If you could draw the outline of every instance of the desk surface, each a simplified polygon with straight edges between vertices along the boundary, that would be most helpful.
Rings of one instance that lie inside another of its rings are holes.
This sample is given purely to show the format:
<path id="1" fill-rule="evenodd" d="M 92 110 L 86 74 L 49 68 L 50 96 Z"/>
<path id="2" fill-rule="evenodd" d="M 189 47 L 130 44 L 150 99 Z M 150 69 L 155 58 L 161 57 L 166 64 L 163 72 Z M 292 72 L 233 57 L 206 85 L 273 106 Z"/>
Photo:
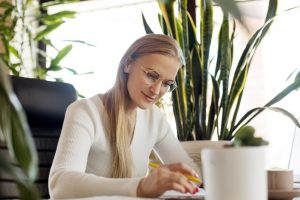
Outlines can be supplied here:
<path id="1" fill-rule="evenodd" d="M 75 200 L 162 200 L 162 198 L 138 198 L 132 197 L 116 196 L 103 196 L 99 197 L 94 197 L 86 198 L 72 199 Z M 181 197 L 183 198 L 177 198 L 179 200 L 189 200 L 187 199 L 195 200 L 195 198 Z M 165 200 L 176 200 L 176 198 L 166 198 Z M 291 200 L 300 200 L 300 197 L 296 197 L 298 198 L 294 198 Z M 281 200 L 279 199 L 278 199 L 276 200 Z"/>

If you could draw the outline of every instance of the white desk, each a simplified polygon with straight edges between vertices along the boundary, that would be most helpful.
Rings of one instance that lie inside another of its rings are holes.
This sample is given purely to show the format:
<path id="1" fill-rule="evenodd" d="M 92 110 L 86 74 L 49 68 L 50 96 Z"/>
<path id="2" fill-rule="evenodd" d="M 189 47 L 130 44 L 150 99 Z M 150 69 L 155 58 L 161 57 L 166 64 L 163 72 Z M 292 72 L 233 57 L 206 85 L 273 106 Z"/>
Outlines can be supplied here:
<path id="1" fill-rule="evenodd" d="M 101 196 L 85 198 L 71 199 L 74 200 L 167 200 L 169 199 L 176 200 L 174 199 L 185 200 L 189 199 L 194 200 L 204 200 L 205 191 L 202 188 L 199 192 L 194 195 L 184 194 L 174 191 L 168 191 L 165 193 L 159 198 L 142 198 L 136 197 L 118 196 Z M 50 200 L 54 200 L 56 199 L 52 199 Z"/>

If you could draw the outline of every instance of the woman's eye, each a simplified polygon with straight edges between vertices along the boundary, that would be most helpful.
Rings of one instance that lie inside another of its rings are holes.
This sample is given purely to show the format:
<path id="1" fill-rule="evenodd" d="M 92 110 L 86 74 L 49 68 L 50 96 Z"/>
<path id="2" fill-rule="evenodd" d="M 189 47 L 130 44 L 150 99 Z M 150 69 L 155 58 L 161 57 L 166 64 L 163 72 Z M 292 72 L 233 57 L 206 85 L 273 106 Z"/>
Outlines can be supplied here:
<path id="1" fill-rule="evenodd" d="M 166 87 L 170 87 L 175 83 L 171 81 L 166 81 L 168 82 L 163 82 L 163 86 Z"/>
<path id="2" fill-rule="evenodd" d="M 159 75 L 153 72 L 149 72 L 148 71 L 147 76 L 154 81 L 158 80 L 159 79 Z"/>

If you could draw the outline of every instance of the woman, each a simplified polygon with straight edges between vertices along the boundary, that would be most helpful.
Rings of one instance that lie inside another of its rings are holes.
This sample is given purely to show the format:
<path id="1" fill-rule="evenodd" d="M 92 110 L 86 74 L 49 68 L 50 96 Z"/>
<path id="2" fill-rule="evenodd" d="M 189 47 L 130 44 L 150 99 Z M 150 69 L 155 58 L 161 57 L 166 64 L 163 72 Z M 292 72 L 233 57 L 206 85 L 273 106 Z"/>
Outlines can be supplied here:
<path id="1" fill-rule="evenodd" d="M 105 195 L 115 195 L 149 197 L 156 197 L 168 190 L 193 193 L 199 189 L 182 174 L 198 176 L 195 172 L 196 168 L 192 161 L 184 151 L 160 111 L 154 104 L 160 98 L 167 92 L 170 92 L 176 88 L 175 77 L 184 60 L 181 50 L 176 41 L 167 36 L 158 34 L 150 34 L 142 37 L 132 44 L 121 59 L 115 84 L 107 93 L 97 95 L 88 99 L 79 100 L 68 107 L 61 135 L 49 177 L 49 190 L 52 198 L 70 198 Z M 148 174 L 148 168 L 149 156 L 152 150 L 156 151 L 165 164 Z M 194 170 L 190 166 L 194 166 Z"/>

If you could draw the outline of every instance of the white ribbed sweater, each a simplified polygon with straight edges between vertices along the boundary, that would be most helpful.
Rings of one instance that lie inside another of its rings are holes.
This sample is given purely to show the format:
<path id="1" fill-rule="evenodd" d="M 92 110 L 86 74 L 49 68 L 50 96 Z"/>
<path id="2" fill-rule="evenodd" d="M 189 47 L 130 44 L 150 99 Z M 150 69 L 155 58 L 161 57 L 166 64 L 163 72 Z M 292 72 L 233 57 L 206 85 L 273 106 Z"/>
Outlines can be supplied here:
<path id="1" fill-rule="evenodd" d="M 111 160 L 111 154 L 106 137 L 103 121 L 104 106 L 98 95 L 88 98 L 76 101 L 68 107 L 54 160 L 51 169 L 49 177 L 49 189 L 51 198 L 72 198 L 107 195 L 115 195 L 136 196 L 136 192 L 137 186 L 141 178 L 147 174 L 148 170 L 148 159 L 152 149 L 154 149 L 165 163 L 177 162 L 180 161 L 195 167 L 194 163 L 188 156 L 182 148 L 160 110 L 155 106 L 145 110 L 137 109 L 136 123 L 131 146 L 132 155 L 134 167 L 133 172 L 133 178 L 120 179 L 110 178 Z"/>

